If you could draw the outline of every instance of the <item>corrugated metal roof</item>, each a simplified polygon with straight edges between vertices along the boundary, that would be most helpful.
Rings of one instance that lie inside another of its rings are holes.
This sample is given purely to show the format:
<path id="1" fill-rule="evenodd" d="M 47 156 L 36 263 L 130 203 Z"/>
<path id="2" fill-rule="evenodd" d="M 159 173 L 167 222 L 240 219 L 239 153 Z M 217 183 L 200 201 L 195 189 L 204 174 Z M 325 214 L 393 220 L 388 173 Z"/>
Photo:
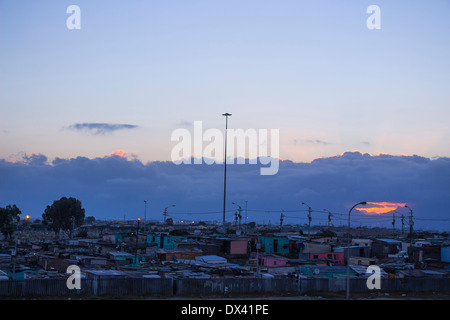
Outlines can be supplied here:
<path id="1" fill-rule="evenodd" d="M 402 243 L 400 242 L 402 241 L 393 239 L 385 238 L 377 238 L 376 240 L 388 243 L 393 243 L 397 244 Z"/>
<path id="2" fill-rule="evenodd" d="M 349 267 L 358 274 L 364 274 L 367 276 L 373 275 L 372 274 L 370 271 L 368 274 L 367 269 L 368 268 L 367 266 L 357 265 L 350 265 Z M 381 267 L 380 270 L 381 276 L 388 276 L 388 275 Z"/>

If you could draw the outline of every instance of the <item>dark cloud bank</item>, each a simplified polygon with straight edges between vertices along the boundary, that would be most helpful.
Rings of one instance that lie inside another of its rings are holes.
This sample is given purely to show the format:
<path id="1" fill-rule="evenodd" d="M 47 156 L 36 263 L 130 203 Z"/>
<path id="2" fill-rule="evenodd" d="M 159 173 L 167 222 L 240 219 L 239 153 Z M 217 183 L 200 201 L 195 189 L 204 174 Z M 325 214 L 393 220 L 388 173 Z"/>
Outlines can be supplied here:
<path id="1" fill-rule="evenodd" d="M 70 130 L 81 131 L 86 131 L 94 135 L 103 135 L 112 133 L 119 130 L 127 130 L 134 129 L 138 127 L 137 125 L 125 124 L 98 123 L 77 123 L 70 126 L 66 128 Z"/>
<path id="2" fill-rule="evenodd" d="M 382 155 L 374 156 L 357 152 L 348 152 L 339 156 L 317 159 L 309 163 L 280 162 L 278 174 L 271 176 L 260 176 L 260 165 L 248 164 L 244 165 L 232 164 L 227 167 L 227 221 L 233 221 L 235 207 L 230 202 L 235 202 L 244 207 L 247 200 L 249 221 L 268 222 L 278 225 L 281 209 L 287 210 L 285 222 L 303 224 L 307 221 L 305 209 L 301 202 L 306 202 L 315 210 L 326 209 L 336 213 L 334 223 L 338 225 L 345 224 L 349 208 L 355 203 L 362 201 L 380 202 L 385 201 L 407 203 L 414 210 L 415 228 L 450 229 L 449 215 L 450 201 L 450 158 L 430 159 L 418 156 L 400 156 Z M 176 208 L 169 209 L 175 219 L 186 218 L 200 220 L 222 220 L 223 180 L 223 165 L 176 165 L 170 162 L 152 162 L 145 164 L 137 160 L 113 156 L 91 159 L 80 157 L 69 159 L 56 159 L 50 163 L 44 155 L 23 156 L 23 161 L 14 163 L 0 159 L 0 205 L 17 204 L 22 211 L 35 217 L 40 217 L 46 206 L 63 196 L 72 196 L 81 200 L 88 216 L 93 214 L 97 219 L 112 218 L 122 218 L 133 219 L 144 216 L 144 200 L 147 200 L 147 220 L 161 220 L 163 208 L 176 203 Z M 313 223 L 325 223 L 327 214 L 313 211 Z M 355 224 L 359 225 L 362 213 L 353 211 L 352 216 Z M 399 214 L 409 215 L 409 209 L 401 208 Z M 382 218 L 386 226 L 390 226 L 391 219 Z M 396 228 L 400 228 L 399 217 Z"/>

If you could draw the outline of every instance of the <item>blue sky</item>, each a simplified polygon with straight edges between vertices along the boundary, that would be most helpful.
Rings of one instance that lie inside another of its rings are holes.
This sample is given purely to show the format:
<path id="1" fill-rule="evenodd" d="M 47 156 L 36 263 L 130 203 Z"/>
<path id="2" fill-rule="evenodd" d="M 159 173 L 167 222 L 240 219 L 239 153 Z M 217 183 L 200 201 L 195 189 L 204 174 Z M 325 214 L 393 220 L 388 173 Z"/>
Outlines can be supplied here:
<path id="1" fill-rule="evenodd" d="M 318 157 L 332 156 L 351 149 L 374 154 L 417 154 L 430 157 L 449 156 L 449 116 L 450 88 L 449 1 L 433 1 L 433 5 L 420 1 L 377 1 L 381 11 L 381 30 L 369 30 L 366 26 L 368 1 L 193 1 L 2 1 L 0 5 L 1 77 L 0 157 L 7 158 L 20 153 L 42 153 L 50 157 L 103 156 L 120 149 L 136 154 L 144 161 L 169 159 L 171 150 L 170 133 L 184 123 L 199 120 L 206 126 L 223 128 L 223 112 L 231 112 L 230 126 L 237 128 L 280 128 L 281 158 L 308 162 Z M 139 129 L 95 137 L 65 129 L 76 123 L 115 123 L 136 125 Z M 81 30 L 66 29 L 67 7 L 75 3 L 81 8 Z"/>
<path id="2" fill-rule="evenodd" d="M 432 159 L 450 156 L 450 62 L 450 0 L 418 1 L 357 1 L 243 0 L 105 1 L 22 1 L 2 0 L 0 4 L 0 158 L 9 162 L 22 161 L 31 155 L 42 155 L 50 165 L 54 159 L 99 159 L 113 154 L 127 155 L 129 161 L 169 161 L 174 144 L 170 139 L 172 131 L 181 127 L 191 128 L 193 121 L 202 121 L 204 127 L 224 129 L 223 112 L 233 113 L 229 123 L 231 128 L 280 129 L 280 158 L 301 163 L 331 157 L 355 150 L 375 156 L 379 154 L 417 156 Z M 77 4 L 81 10 L 81 30 L 69 30 L 66 26 L 67 6 Z M 374 3 L 381 8 L 381 30 L 368 30 L 366 8 Z M 372 201 L 413 201 L 399 195 L 399 199 L 378 197 Z M 433 190 L 439 194 L 448 189 L 440 179 Z M 444 203 L 435 209 L 440 219 L 448 204 Z M 107 130 L 99 131 L 95 124 L 103 124 Z M 0 200 L 7 202 L 17 198 L 12 196 Z"/>

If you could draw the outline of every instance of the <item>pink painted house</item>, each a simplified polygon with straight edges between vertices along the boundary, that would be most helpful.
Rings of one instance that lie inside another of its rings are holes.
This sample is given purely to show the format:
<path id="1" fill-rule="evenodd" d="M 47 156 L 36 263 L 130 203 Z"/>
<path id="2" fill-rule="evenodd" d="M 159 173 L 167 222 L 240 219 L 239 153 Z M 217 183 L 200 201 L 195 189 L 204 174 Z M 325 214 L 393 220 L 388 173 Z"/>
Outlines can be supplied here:
<path id="1" fill-rule="evenodd" d="M 259 254 L 259 264 L 260 266 L 269 267 L 279 267 L 290 266 L 287 262 L 287 258 L 271 254 Z M 256 260 L 256 253 L 252 252 L 254 253 L 251 253 L 251 257 Z"/>
<path id="2" fill-rule="evenodd" d="M 325 253 L 311 253 L 310 255 L 310 259 L 313 260 L 323 260 L 323 263 L 317 264 L 318 265 L 325 265 L 329 262 L 333 265 L 344 266 L 344 252 L 329 252 Z"/>

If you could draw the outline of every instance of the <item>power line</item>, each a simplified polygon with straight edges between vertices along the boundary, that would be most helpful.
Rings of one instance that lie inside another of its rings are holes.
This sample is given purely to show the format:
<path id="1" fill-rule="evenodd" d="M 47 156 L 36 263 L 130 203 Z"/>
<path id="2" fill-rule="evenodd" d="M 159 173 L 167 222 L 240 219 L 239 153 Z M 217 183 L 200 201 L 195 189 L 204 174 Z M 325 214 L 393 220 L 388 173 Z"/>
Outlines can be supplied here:
<path id="1" fill-rule="evenodd" d="M 251 209 L 247 208 L 248 213 L 274 214 L 279 215 L 282 210 L 283 214 L 283 217 L 290 219 L 298 219 L 301 221 L 309 221 L 310 217 L 303 215 L 310 212 L 306 209 L 284 210 L 286 209 L 277 210 Z M 356 216 L 353 221 L 361 223 L 383 223 L 391 221 L 394 213 L 387 213 L 383 214 L 364 214 Z M 334 220 L 341 221 L 346 221 L 346 215 L 345 213 L 322 210 L 311 210 L 311 212 L 319 214 L 324 214 L 324 216 L 314 218 L 314 220 L 324 221 L 328 218 L 329 222 L 330 213 Z M 184 212 L 182 211 L 170 212 L 170 215 L 212 215 L 223 213 L 223 211 L 216 210 L 218 211 L 188 211 Z M 414 220 L 419 221 L 423 221 L 446 222 L 450 221 L 450 218 L 418 218 L 414 217 Z M 411 217 L 408 222 L 403 215 L 402 218 L 402 224 L 411 224 Z M 226 210 L 225 212 L 228 217 L 234 214 L 235 210 Z"/>

